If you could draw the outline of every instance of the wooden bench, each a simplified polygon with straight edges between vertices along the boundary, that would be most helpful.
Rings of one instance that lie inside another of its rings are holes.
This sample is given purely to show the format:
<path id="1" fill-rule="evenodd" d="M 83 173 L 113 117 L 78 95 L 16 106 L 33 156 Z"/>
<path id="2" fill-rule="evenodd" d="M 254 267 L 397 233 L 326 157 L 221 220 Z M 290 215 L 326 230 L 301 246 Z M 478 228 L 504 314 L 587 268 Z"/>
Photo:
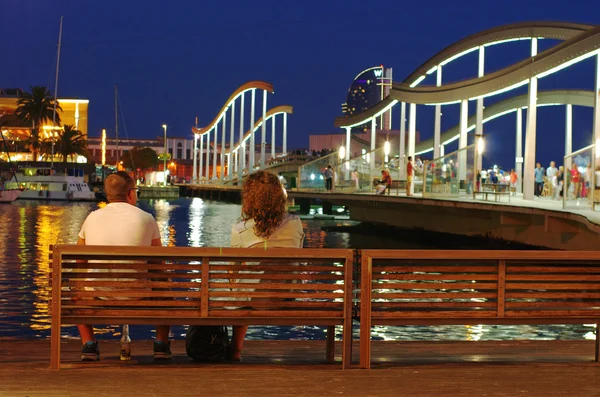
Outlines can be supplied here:
<path id="1" fill-rule="evenodd" d="M 483 183 L 482 186 L 482 190 L 478 191 L 473 191 L 473 199 L 475 200 L 478 194 L 484 196 L 484 200 L 487 201 L 488 195 L 494 195 L 494 201 L 497 202 L 499 197 L 504 196 L 508 196 L 508 202 L 510 203 L 511 192 L 510 191 L 510 185 L 504 184 L 499 184 Z"/>
<path id="2" fill-rule="evenodd" d="M 326 358 L 329 363 L 334 360 L 334 326 L 342 326 L 342 368 L 348 368 L 351 359 L 352 325 L 352 274 L 353 250 L 341 249 L 243 249 L 221 248 L 81 246 L 57 245 L 53 247 L 52 257 L 51 342 L 51 368 L 56 370 L 60 368 L 61 327 L 65 324 L 193 325 L 310 325 L 327 326 Z"/>
<path id="3" fill-rule="evenodd" d="M 600 252 L 532 251 L 460 251 L 362 250 L 360 291 L 360 368 L 371 368 L 371 327 L 377 325 L 397 326 L 408 325 L 464 325 L 487 324 L 600 324 Z M 598 361 L 600 345 L 597 332 L 596 339 L 595 360 Z"/>

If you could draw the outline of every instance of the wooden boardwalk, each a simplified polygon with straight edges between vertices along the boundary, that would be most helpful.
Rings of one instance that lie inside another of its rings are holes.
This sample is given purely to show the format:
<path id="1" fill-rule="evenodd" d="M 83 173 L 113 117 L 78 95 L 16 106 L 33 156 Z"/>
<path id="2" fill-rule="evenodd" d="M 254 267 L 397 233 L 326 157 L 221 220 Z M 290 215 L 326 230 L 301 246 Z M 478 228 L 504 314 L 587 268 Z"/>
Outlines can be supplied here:
<path id="1" fill-rule="evenodd" d="M 485 396 L 600 396 L 600 366 L 593 363 L 594 341 L 427 342 L 374 342 L 373 347 L 373 370 L 352 369 L 343 371 L 340 364 L 324 364 L 324 341 L 247 341 L 242 363 L 213 365 L 193 363 L 185 356 L 183 341 L 178 340 L 173 343 L 174 360 L 167 364 L 154 364 L 151 357 L 151 341 L 134 341 L 132 362 L 118 361 L 118 343 L 114 341 L 100 341 L 102 360 L 94 363 L 82 363 L 78 361 L 79 342 L 75 340 L 63 341 L 63 363 L 61 371 L 49 371 L 50 340 L 13 340 L 1 339 L 0 344 L 0 397 L 109 396 L 292 396 Z M 353 354 L 356 363 L 359 349 L 357 345 Z"/>

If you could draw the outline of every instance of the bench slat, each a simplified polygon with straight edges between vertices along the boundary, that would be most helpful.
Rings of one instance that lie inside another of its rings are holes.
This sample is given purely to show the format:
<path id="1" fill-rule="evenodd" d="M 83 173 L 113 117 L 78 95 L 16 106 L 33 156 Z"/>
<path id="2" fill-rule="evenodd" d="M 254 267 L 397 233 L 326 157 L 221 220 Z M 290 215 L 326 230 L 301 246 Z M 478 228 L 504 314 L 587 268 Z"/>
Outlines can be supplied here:
<path id="1" fill-rule="evenodd" d="M 393 318 L 397 317 L 402 318 L 408 318 L 412 317 L 423 318 L 456 317 L 488 318 L 492 317 L 496 317 L 496 310 L 491 310 L 464 309 L 466 310 L 450 310 L 428 311 L 411 311 L 393 312 L 377 311 L 372 314 L 372 319 L 376 320 L 379 318 Z"/>
<path id="2" fill-rule="evenodd" d="M 600 274 L 577 274 L 573 275 L 565 274 L 554 274 L 550 275 L 546 274 L 532 274 L 530 275 L 516 274 L 507 274 L 507 281 L 574 281 L 600 281 Z"/>
<path id="3" fill-rule="evenodd" d="M 374 302 L 371 307 L 378 310 L 389 308 L 398 309 L 407 308 L 405 309 L 418 308 L 445 309 L 460 308 L 490 307 L 496 307 L 496 302 Z"/>
<path id="4" fill-rule="evenodd" d="M 373 274 L 373 280 L 417 280 L 421 281 L 434 280 L 443 280 L 447 281 L 458 280 L 462 281 L 466 280 L 483 281 L 497 280 L 497 274 L 449 274 L 418 274 L 410 273 L 412 274 L 396 273 L 387 273 L 385 274 Z"/>
<path id="5" fill-rule="evenodd" d="M 585 290 L 589 291 L 594 290 L 600 290 L 600 283 L 529 283 L 531 282 L 517 283 L 513 282 L 511 283 L 507 283 L 506 286 L 507 290 L 575 290 Z"/>
<path id="6" fill-rule="evenodd" d="M 414 292 L 394 293 L 380 292 L 375 289 L 372 293 L 372 299 L 425 299 L 429 298 L 444 299 L 469 299 L 492 298 L 497 298 L 497 292 L 489 292 L 485 293 L 477 292 L 432 292 L 422 293 Z"/>
<path id="7" fill-rule="evenodd" d="M 558 309 L 569 308 L 586 307 L 591 309 L 600 310 L 600 301 L 575 301 L 561 300 L 559 301 L 531 302 L 507 302 L 506 308 L 512 309 L 524 309 L 529 308 L 533 309 L 540 308 L 554 308 Z"/>
<path id="8" fill-rule="evenodd" d="M 510 292 L 506 294 L 507 300 L 518 299 L 600 299 L 600 293 L 578 292 L 534 292 L 520 291 L 518 292 Z"/>
<path id="9" fill-rule="evenodd" d="M 210 282 L 209 285 L 210 289 L 217 288 L 240 289 L 246 289 L 251 288 L 258 291 L 267 289 L 276 290 L 320 291 L 333 291 L 340 290 L 342 286 L 338 284 L 325 284 L 307 283 L 303 284 L 283 283 L 248 283 L 216 282 Z M 244 275 L 240 275 L 242 278 Z M 208 294 L 212 296 L 212 293 Z"/>
<path id="10" fill-rule="evenodd" d="M 401 272 L 405 273 L 424 272 L 437 273 L 435 272 L 444 273 L 455 273 L 459 274 L 466 273 L 490 273 L 497 274 L 497 265 L 483 266 L 466 266 L 450 264 L 446 265 L 441 264 L 431 265 L 424 265 L 404 264 L 390 265 L 374 264 L 372 267 L 374 275 L 381 272 Z"/>
<path id="11" fill-rule="evenodd" d="M 586 267 L 582 266 L 579 262 L 571 267 L 562 265 L 558 266 L 550 263 L 548 266 L 529 266 L 523 265 L 507 264 L 507 274 L 536 273 L 534 274 L 553 273 L 583 273 L 600 274 L 600 266 L 591 265 Z"/>
<path id="12" fill-rule="evenodd" d="M 497 283 L 485 282 L 487 283 L 442 283 L 424 282 L 420 283 L 416 282 L 389 282 L 383 283 L 373 282 L 372 289 L 376 290 L 385 289 L 399 289 L 406 290 L 410 289 L 415 290 L 469 290 L 496 290 L 497 286 Z"/>
<path id="13" fill-rule="evenodd" d="M 111 316 L 63 316 L 63 324 L 119 324 L 142 325 L 156 325 L 159 320 L 161 325 L 179 325 L 183 324 L 190 325 L 248 325 L 248 319 L 241 317 L 199 317 L 195 316 L 183 317 L 174 317 L 164 316 L 159 319 L 153 317 L 143 316 L 125 315 L 119 312 L 119 315 Z M 339 317 L 294 317 L 290 316 L 282 317 L 260 317 L 256 316 L 251 318 L 252 325 L 280 325 L 284 326 L 288 325 L 292 326 L 305 325 L 343 325 L 343 318 Z"/>

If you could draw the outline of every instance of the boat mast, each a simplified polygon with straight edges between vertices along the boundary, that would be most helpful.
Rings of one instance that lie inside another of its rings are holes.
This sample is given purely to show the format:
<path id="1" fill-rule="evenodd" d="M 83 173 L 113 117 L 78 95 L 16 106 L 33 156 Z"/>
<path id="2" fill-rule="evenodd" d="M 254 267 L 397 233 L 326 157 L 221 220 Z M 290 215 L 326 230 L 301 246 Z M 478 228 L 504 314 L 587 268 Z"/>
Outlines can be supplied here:
<path id="1" fill-rule="evenodd" d="M 116 142 L 116 168 L 118 172 L 119 166 L 119 151 L 118 130 L 118 99 L 117 86 L 115 83 L 114 87 L 115 103 L 115 120 Z"/>
<path id="2" fill-rule="evenodd" d="M 54 157 L 55 135 L 55 129 L 57 102 L 58 79 L 59 75 L 60 54 L 62 37 L 63 16 L 61 16 L 59 34 L 57 56 L 56 72 L 55 79 L 54 97 L 53 106 L 54 104 L 53 113 L 53 120 L 51 133 L 53 138 L 51 140 L 52 144 L 51 169 L 53 169 Z"/>

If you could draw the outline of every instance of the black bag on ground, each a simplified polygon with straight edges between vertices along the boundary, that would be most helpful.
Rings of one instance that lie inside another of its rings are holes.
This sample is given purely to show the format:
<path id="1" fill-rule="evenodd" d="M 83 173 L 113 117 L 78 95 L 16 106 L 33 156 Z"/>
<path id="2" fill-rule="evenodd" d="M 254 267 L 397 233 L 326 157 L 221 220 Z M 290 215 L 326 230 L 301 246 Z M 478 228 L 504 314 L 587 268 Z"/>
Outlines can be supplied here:
<path id="1" fill-rule="evenodd" d="M 227 359 L 229 348 L 229 341 L 227 327 L 223 326 L 190 326 L 186 333 L 186 354 L 195 361 L 206 362 L 219 362 Z"/>

